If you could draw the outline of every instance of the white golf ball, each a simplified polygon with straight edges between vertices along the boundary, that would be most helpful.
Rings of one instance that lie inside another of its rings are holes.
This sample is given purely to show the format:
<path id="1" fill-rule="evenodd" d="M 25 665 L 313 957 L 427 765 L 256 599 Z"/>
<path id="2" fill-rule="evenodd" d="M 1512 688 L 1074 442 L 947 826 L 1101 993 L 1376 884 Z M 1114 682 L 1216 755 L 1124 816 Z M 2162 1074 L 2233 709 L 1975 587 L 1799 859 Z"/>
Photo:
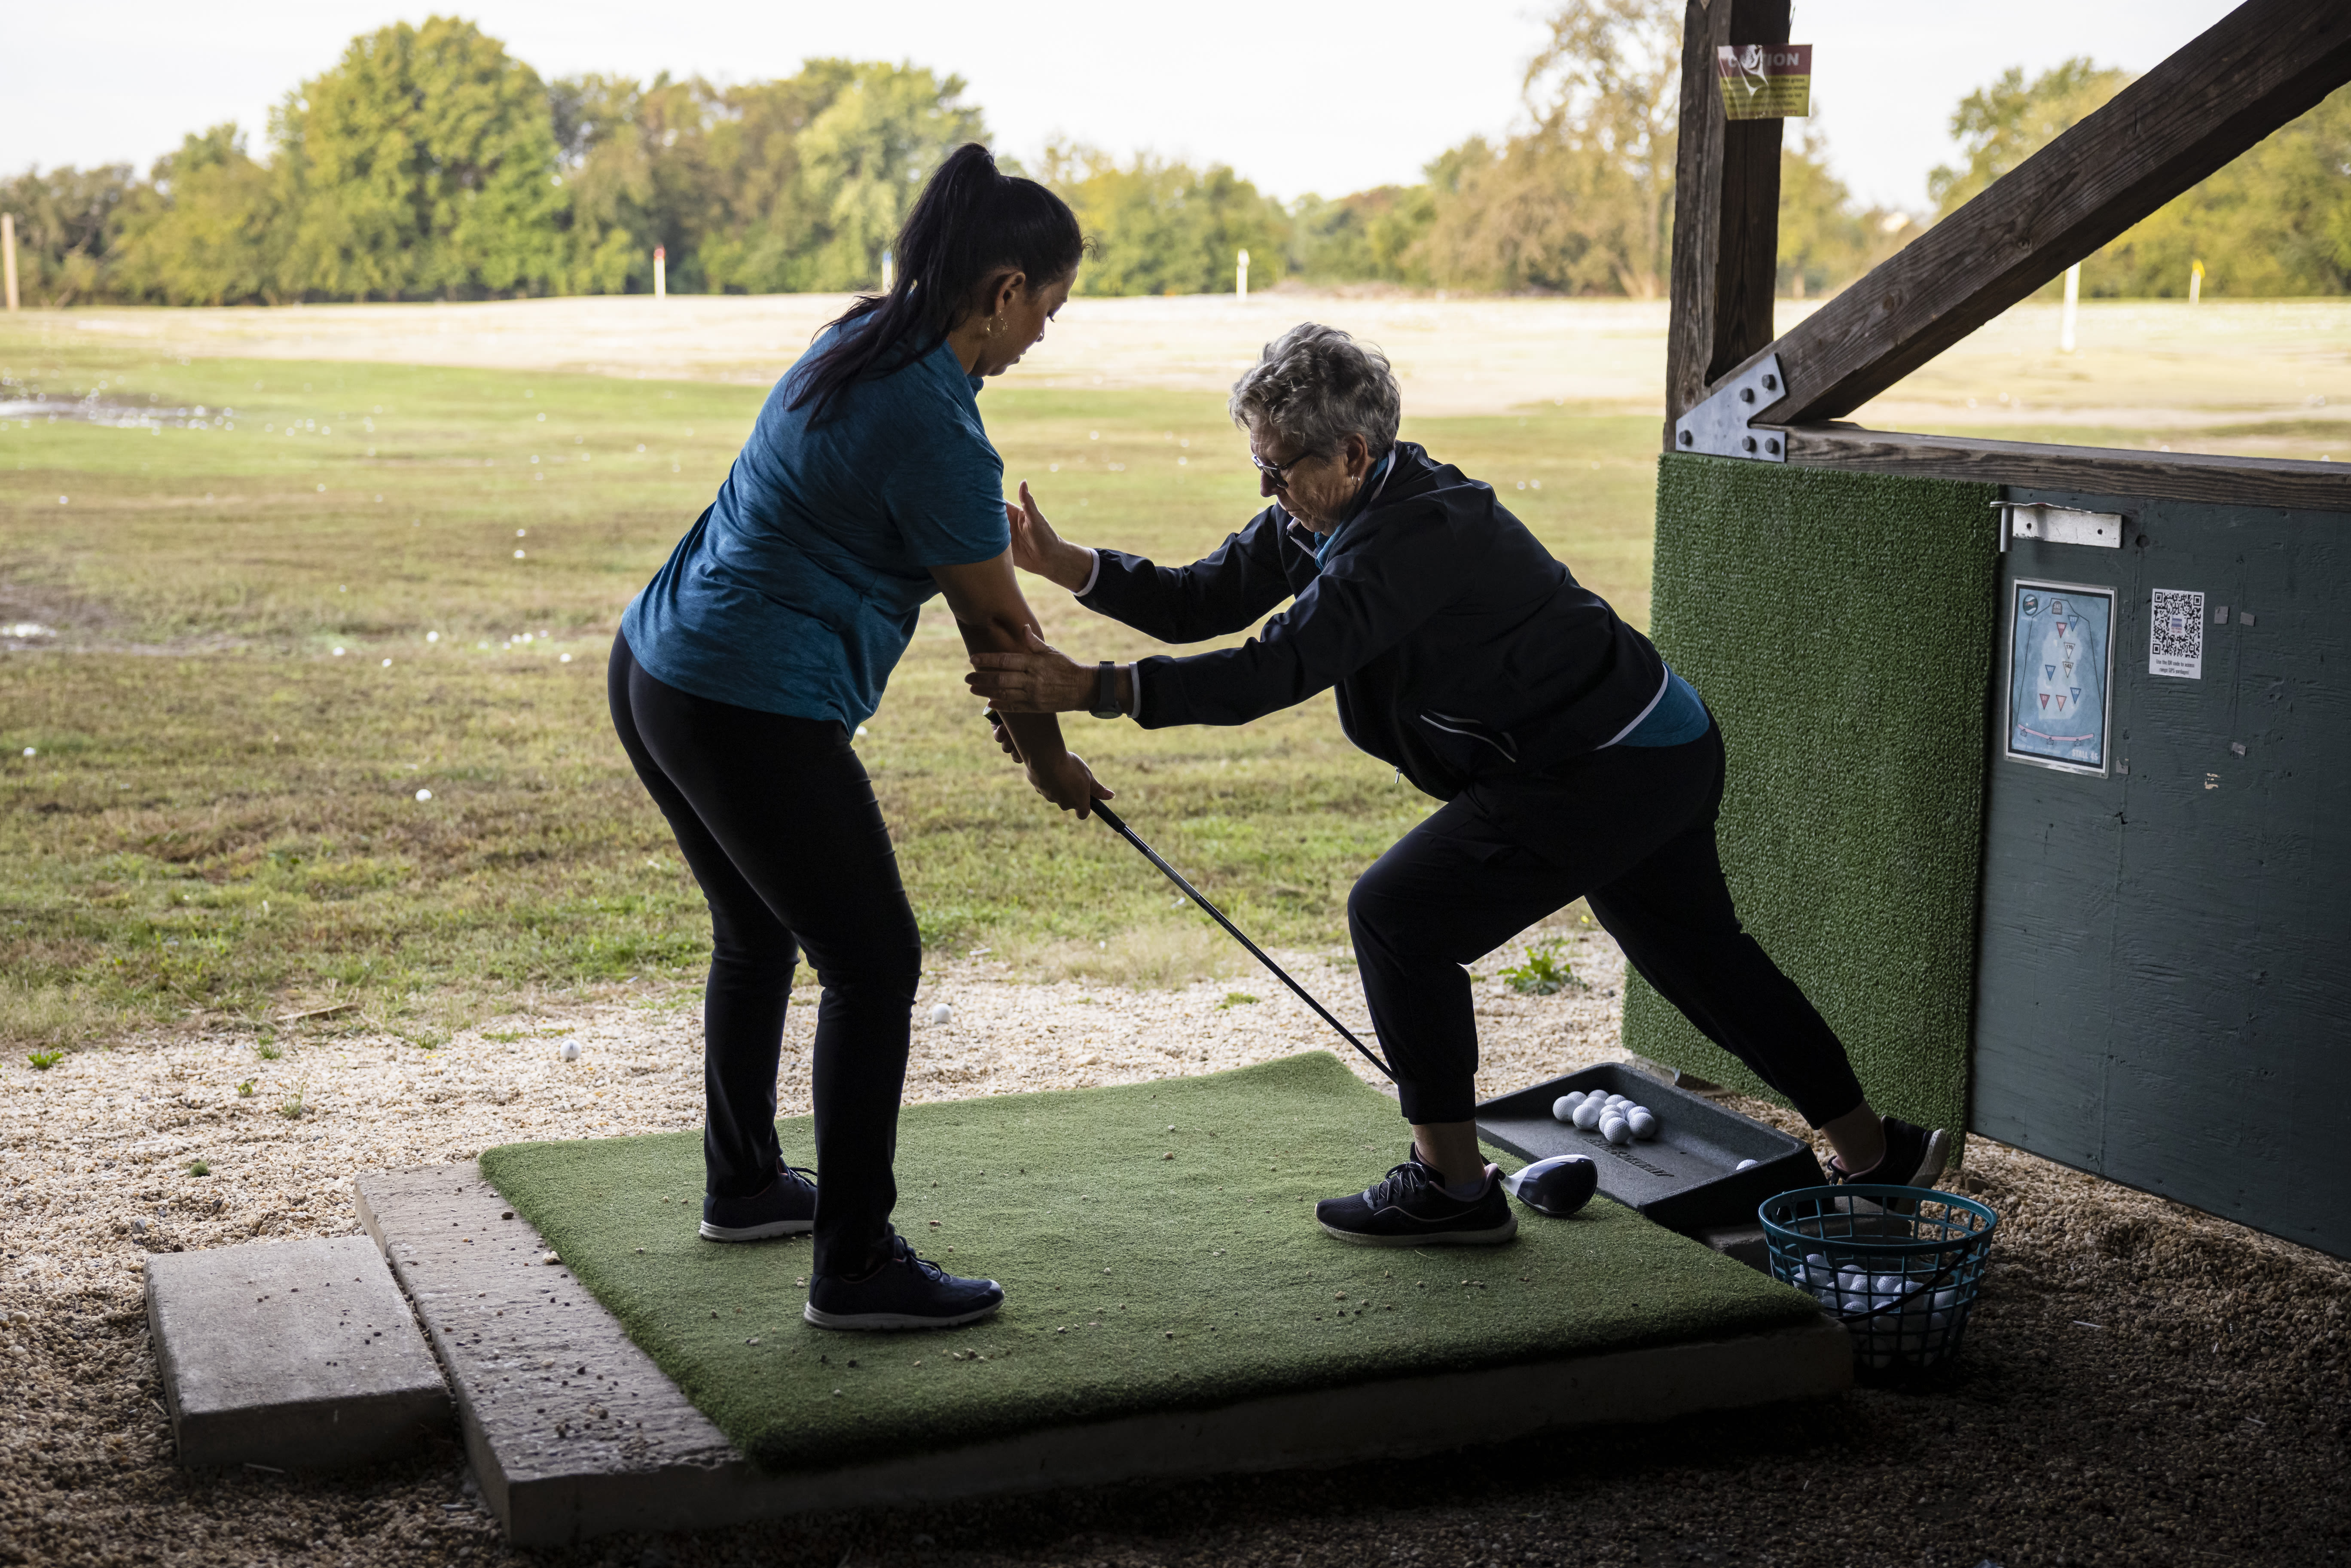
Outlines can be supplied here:
<path id="1" fill-rule="evenodd" d="M 1742 1171 L 1755 1167 L 1759 1163 L 1756 1159 L 1750 1158 L 1741 1160 L 1734 1168 L 1738 1171 Z"/>
<path id="2" fill-rule="evenodd" d="M 1838 1274 L 1838 1282 L 1841 1290 L 1849 1293 L 1865 1293 L 1868 1287 L 1868 1279 L 1866 1275 L 1855 1270 L 1844 1270 Z"/>
<path id="3" fill-rule="evenodd" d="M 1645 1109 L 1636 1107 L 1626 1118 L 1633 1136 L 1643 1141 L 1654 1140 L 1657 1133 L 1658 1124 L 1655 1116 Z"/>
<path id="4" fill-rule="evenodd" d="M 1935 1292 L 1932 1298 L 1932 1304 L 1935 1309 L 1947 1311 L 1953 1308 L 1957 1301 L 1958 1291 L 1955 1287 L 1948 1287 Z"/>
<path id="5" fill-rule="evenodd" d="M 929 1022 L 934 1025 L 943 1025 L 951 1021 L 953 1015 L 953 1009 L 947 1004 L 941 1002 L 933 1005 L 928 1013 Z"/>
<path id="6" fill-rule="evenodd" d="M 559 1047 L 559 1058 L 567 1061 L 579 1060 L 580 1052 L 579 1045 L 576 1040 L 566 1040 Z"/>
<path id="7" fill-rule="evenodd" d="M 1633 1142 L 1634 1135 L 1630 1124 L 1622 1116 L 1612 1115 L 1603 1119 L 1599 1128 L 1602 1134 L 1611 1145 L 1623 1146 Z"/>
<path id="8" fill-rule="evenodd" d="M 1580 1103 L 1581 1095 L 1570 1094 L 1555 1100 L 1551 1109 L 1555 1120 L 1563 1123 L 1571 1123 L 1575 1107 Z"/>
<path id="9" fill-rule="evenodd" d="M 1888 1274 L 1876 1277 L 1871 1281 L 1871 1290 L 1882 1296 L 1890 1297 L 1901 1295 L 1907 1288 L 1907 1282 L 1901 1276 Z"/>
<path id="10" fill-rule="evenodd" d="M 421 788 L 415 791 L 414 799 L 420 802 L 429 801 L 434 798 L 429 789 Z"/>
<path id="11" fill-rule="evenodd" d="M 1572 1115 L 1573 1124 L 1581 1131 L 1592 1131 L 1598 1125 L 1603 1107 L 1596 1097 L 1588 1097 L 1575 1108 Z"/>

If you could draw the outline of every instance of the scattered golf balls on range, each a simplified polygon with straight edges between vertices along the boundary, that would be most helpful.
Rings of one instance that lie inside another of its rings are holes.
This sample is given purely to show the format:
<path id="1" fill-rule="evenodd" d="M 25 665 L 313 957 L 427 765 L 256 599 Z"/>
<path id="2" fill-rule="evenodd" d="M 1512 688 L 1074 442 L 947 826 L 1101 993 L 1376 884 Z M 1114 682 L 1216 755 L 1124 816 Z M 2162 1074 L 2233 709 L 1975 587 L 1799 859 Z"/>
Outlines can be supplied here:
<path id="1" fill-rule="evenodd" d="M 928 1016 L 929 1022 L 934 1025 L 945 1025 L 951 1021 L 953 1015 L 953 1009 L 947 1004 L 941 1002 L 933 1005 L 929 1009 Z"/>
<path id="2" fill-rule="evenodd" d="M 561 1043 L 559 1053 L 561 1060 L 568 1061 L 579 1060 L 580 1054 L 580 1046 L 576 1040 L 567 1040 Z"/>
<path id="3" fill-rule="evenodd" d="M 1621 1146 L 1636 1140 L 1652 1141 L 1657 1135 L 1658 1123 L 1654 1113 L 1623 1095 L 1577 1091 L 1556 1099 L 1552 1109 L 1555 1119 L 1586 1132 L 1596 1132 L 1611 1145 Z"/>

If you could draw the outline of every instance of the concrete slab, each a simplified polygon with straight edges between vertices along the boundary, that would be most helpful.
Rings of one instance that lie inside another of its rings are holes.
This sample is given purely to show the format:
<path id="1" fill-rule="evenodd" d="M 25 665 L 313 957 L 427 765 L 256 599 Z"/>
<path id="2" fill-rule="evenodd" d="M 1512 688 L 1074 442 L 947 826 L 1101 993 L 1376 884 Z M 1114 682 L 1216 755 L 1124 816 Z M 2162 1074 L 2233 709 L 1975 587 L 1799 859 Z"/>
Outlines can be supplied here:
<path id="1" fill-rule="evenodd" d="M 553 1545 L 613 1531 L 700 1528 L 819 1509 L 927 1503 L 964 1497 L 1140 1479 L 1318 1467 L 1499 1441 L 1571 1426 L 1640 1421 L 1834 1394 L 1852 1385 L 1853 1358 L 1845 1331 L 1829 1319 L 1770 1335 L 1660 1347 L 1472 1374 L 1416 1377 L 1238 1403 L 1220 1409 L 1098 1422 L 879 1463 L 791 1475 L 763 1471 L 740 1457 L 559 1263 L 547 1264 L 545 1243 L 469 1166 L 367 1174 L 358 1183 L 362 1221 L 385 1252 L 449 1372 L 482 1496 L 518 1545 Z"/>
<path id="2" fill-rule="evenodd" d="M 351 1237 L 247 1244 L 200 1252 L 151 1254 L 144 1264 L 148 1315 L 180 1462 L 190 1465 L 265 1464 L 283 1468 L 327 1468 L 367 1462 L 407 1453 L 451 1419 L 450 1396 L 408 1306 L 369 1238 Z"/>

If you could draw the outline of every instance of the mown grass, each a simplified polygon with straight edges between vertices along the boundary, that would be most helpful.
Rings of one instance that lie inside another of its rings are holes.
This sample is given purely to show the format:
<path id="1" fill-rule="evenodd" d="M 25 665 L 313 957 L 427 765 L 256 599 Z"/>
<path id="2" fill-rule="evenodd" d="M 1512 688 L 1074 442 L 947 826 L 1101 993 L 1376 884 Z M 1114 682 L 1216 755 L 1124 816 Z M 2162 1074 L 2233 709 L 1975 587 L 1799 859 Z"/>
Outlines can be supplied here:
<path id="1" fill-rule="evenodd" d="M 55 315 L 0 328 L 0 370 L 16 386 L 146 411 L 204 408 L 202 428 L 120 429 L 39 416 L 0 432 L 0 624 L 38 621 L 59 634 L 0 656 L 0 1030 L 13 1046 L 81 1042 L 152 1019 L 266 1019 L 345 998 L 360 1005 L 305 1028 L 393 1028 L 427 1045 L 465 1022 L 586 986 L 692 977 L 707 951 L 700 898 L 609 732 L 602 667 L 618 613 L 719 484 L 763 394 L 734 386 L 358 364 L 173 360 L 98 340 Z M 1107 831 L 1062 820 L 1034 799 L 986 742 L 951 623 L 930 613 L 860 748 L 874 773 L 926 939 L 935 953 L 987 947 L 1048 969 L 1148 984 L 1184 979 L 1227 963 L 1225 941 Z M 1316 946 L 1343 941 L 1344 892 L 1364 866 L 1432 805 L 1344 742 L 1328 695 L 1242 729 L 1159 732 L 1074 718 L 1071 733 L 1139 829 L 1263 941 Z M 1209 396 L 1022 392 L 1016 372 L 982 400 L 1013 481 L 1027 477 L 1068 536 L 1188 559 L 1258 507 L 1244 447 Z M 1416 422 L 1406 433 L 1507 491 L 1511 504 L 1587 580 L 1645 622 L 1656 421 L 1551 408 L 1521 416 Z M 1083 657 L 1129 657 L 1152 646 L 1040 583 L 1034 597 L 1050 635 Z"/>

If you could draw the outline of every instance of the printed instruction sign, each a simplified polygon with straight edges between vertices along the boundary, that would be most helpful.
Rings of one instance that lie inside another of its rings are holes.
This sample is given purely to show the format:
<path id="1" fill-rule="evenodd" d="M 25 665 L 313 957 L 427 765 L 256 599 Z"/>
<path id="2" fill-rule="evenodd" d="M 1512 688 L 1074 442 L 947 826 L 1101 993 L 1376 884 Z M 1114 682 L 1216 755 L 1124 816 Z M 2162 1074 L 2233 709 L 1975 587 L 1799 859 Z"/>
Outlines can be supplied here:
<path id="1" fill-rule="evenodd" d="M 2200 680 L 2205 622 L 2205 595 L 2199 591 L 2156 589 L 2152 592 L 2148 671 L 2149 674 Z"/>
<path id="2" fill-rule="evenodd" d="M 1718 71 L 1727 118 L 1732 120 L 1808 117 L 1813 45 L 1719 45 Z"/>
<path id="3" fill-rule="evenodd" d="M 2008 758 L 2065 771 L 2105 775 L 2107 768 L 2107 735 L 2115 591 L 2111 588 L 2019 579 L 2011 589 L 2005 754 Z"/>

